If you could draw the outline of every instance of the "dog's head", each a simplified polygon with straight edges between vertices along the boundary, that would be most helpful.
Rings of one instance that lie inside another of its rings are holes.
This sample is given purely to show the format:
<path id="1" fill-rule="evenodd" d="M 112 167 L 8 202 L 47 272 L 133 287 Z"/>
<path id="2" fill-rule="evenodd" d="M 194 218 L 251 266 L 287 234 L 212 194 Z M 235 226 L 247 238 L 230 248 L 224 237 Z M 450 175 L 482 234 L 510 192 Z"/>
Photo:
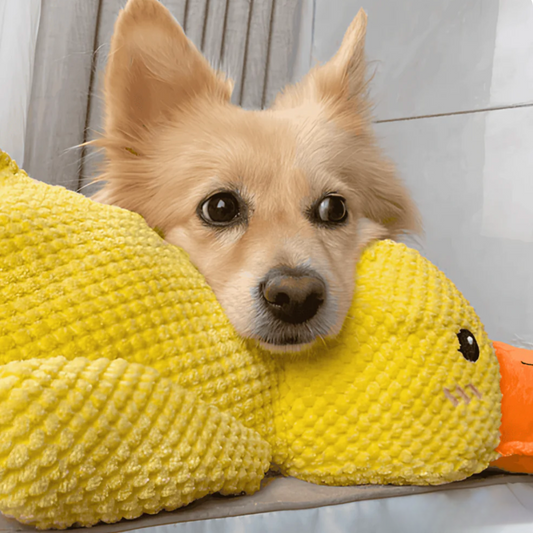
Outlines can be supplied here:
<path id="1" fill-rule="evenodd" d="M 105 83 L 106 120 L 104 137 L 98 142 L 106 149 L 107 167 L 100 178 L 107 183 L 94 199 L 136 211 L 164 232 L 166 240 L 185 249 L 215 292 L 229 318 L 241 335 L 256 339 L 269 349 L 296 350 L 340 331 L 353 297 L 355 266 L 363 247 L 373 239 L 394 236 L 402 230 L 418 230 L 418 214 L 407 192 L 375 144 L 366 94 L 367 85 L 364 52 L 366 17 L 362 10 L 348 29 L 338 53 L 327 64 L 314 68 L 301 83 L 287 88 L 267 111 L 248 111 L 231 104 L 232 83 L 208 64 L 164 6 L 156 0 L 130 0 L 117 21 L 107 68 Z"/>

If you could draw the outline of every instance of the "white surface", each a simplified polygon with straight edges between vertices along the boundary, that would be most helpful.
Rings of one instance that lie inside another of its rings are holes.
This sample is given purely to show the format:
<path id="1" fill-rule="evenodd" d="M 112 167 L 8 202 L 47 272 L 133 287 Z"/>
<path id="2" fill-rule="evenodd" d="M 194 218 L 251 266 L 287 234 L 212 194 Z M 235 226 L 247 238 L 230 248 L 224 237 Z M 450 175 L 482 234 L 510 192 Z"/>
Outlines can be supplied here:
<path id="1" fill-rule="evenodd" d="M 273 533 L 281 532 L 330 533 L 470 533 L 531 533 L 533 521 L 533 486 L 517 483 L 472 489 L 455 490 L 410 496 L 357 502 L 347 504 L 297 511 L 285 511 L 161 526 L 149 528 L 152 533 Z M 134 531 L 140 533 L 147 529 Z"/>
<path id="2" fill-rule="evenodd" d="M 24 144 L 27 114 L 30 100 L 35 49 L 40 16 L 41 0 L 0 0 L 0 149 L 8 153 L 19 165 L 23 167 Z"/>
<path id="3" fill-rule="evenodd" d="M 529 102 L 533 102 L 533 3 L 528 0 L 499 0 L 499 14 L 497 24 L 493 63 L 493 74 L 490 89 L 490 106 L 504 106 L 509 103 L 513 104 Z"/>
<path id="4" fill-rule="evenodd" d="M 483 236 L 498 239 L 516 240 L 533 244 L 533 107 L 528 107 L 487 113 L 485 125 L 485 162 L 483 174 L 483 208 L 481 232 Z"/>

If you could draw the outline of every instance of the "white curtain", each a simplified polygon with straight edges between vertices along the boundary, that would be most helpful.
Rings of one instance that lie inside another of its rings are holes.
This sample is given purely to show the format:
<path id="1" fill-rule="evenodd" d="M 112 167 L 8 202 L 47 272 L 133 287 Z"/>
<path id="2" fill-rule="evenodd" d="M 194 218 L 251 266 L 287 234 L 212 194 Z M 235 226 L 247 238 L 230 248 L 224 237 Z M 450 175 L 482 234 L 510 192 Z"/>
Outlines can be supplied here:
<path id="1" fill-rule="evenodd" d="M 41 7 L 41 0 L 0 0 L 0 149 L 8 153 L 21 167 L 24 163 L 24 143 L 26 128 L 26 122 L 31 93 L 33 67 Z"/>

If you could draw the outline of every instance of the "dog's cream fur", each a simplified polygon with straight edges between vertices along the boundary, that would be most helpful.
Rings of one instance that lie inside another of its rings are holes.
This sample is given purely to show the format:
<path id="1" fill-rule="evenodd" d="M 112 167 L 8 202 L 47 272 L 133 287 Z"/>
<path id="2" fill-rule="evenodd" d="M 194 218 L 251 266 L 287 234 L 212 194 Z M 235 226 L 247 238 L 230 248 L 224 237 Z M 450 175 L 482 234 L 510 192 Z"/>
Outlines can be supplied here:
<path id="1" fill-rule="evenodd" d="M 327 284 L 327 299 L 315 323 L 298 326 L 308 330 L 312 340 L 339 332 L 353 297 L 355 265 L 364 246 L 372 240 L 419 230 L 418 211 L 390 163 L 380 153 L 372 132 L 370 111 L 366 96 L 367 81 L 364 54 L 366 15 L 361 10 L 350 26 L 336 55 L 327 64 L 313 68 L 301 83 L 284 89 L 270 109 L 259 111 L 244 110 L 230 103 L 232 83 L 208 64 L 164 6 L 156 0 L 130 0 L 116 22 L 105 80 L 106 132 L 97 143 L 105 149 L 108 164 L 99 179 L 106 184 L 93 199 L 139 212 L 151 226 L 161 228 L 167 241 L 184 248 L 213 289 L 234 326 L 244 337 L 255 338 L 271 349 L 264 328 L 279 328 L 279 324 L 267 325 L 256 303 L 258 282 L 272 267 L 305 265 L 319 273 Z M 206 227 L 197 216 L 197 206 L 212 193 L 228 188 L 238 191 L 249 206 L 248 224 L 224 230 Z M 305 214 L 311 204 L 332 191 L 345 197 L 349 212 L 348 223 L 335 229 L 314 226 Z"/>

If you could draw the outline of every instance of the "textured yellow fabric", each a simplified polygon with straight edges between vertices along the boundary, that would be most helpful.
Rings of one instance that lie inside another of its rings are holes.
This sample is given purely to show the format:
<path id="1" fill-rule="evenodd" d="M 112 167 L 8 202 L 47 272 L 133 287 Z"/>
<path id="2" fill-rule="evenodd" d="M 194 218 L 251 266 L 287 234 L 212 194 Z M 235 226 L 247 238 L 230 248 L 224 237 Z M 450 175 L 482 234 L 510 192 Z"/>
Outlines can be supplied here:
<path id="1" fill-rule="evenodd" d="M 92 361 L 79 357 L 70 362 L 61 357 L 7 363 L 0 368 L 2 438 L 0 446 L 2 510 L 22 521 L 45 527 L 68 527 L 75 521 L 82 525 L 92 525 L 101 520 L 113 522 L 121 518 L 135 518 L 142 514 L 175 509 L 210 493 L 237 494 L 242 491 L 255 492 L 269 464 L 269 445 L 254 431 L 246 428 L 227 413 L 198 400 L 196 395 L 160 376 L 155 369 L 123 360 L 100 359 Z"/>
<path id="2" fill-rule="evenodd" d="M 113 207 L 98 205 L 77 194 L 30 180 L 5 154 L 0 154 L 0 512 L 42 528 L 110 522 L 178 507 L 212 492 L 253 492 L 272 462 L 285 473 L 318 483 L 335 484 L 370 483 L 433 484 L 462 479 L 482 470 L 497 456 L 501 400 L 497 359 L 476 313 L 448 279 L 413 249 L 387 241 L 371 246 L 360 260 L 355 300 L 339 337 L 298 356 L 268 354 L 238 338 L 208 286 L 180 249 L 166 244 L 138 215 Z M 476 362 L 467 361 L 460 352 L 457 333 L 467 328 L 476 338 L 481 354 Z"/>

